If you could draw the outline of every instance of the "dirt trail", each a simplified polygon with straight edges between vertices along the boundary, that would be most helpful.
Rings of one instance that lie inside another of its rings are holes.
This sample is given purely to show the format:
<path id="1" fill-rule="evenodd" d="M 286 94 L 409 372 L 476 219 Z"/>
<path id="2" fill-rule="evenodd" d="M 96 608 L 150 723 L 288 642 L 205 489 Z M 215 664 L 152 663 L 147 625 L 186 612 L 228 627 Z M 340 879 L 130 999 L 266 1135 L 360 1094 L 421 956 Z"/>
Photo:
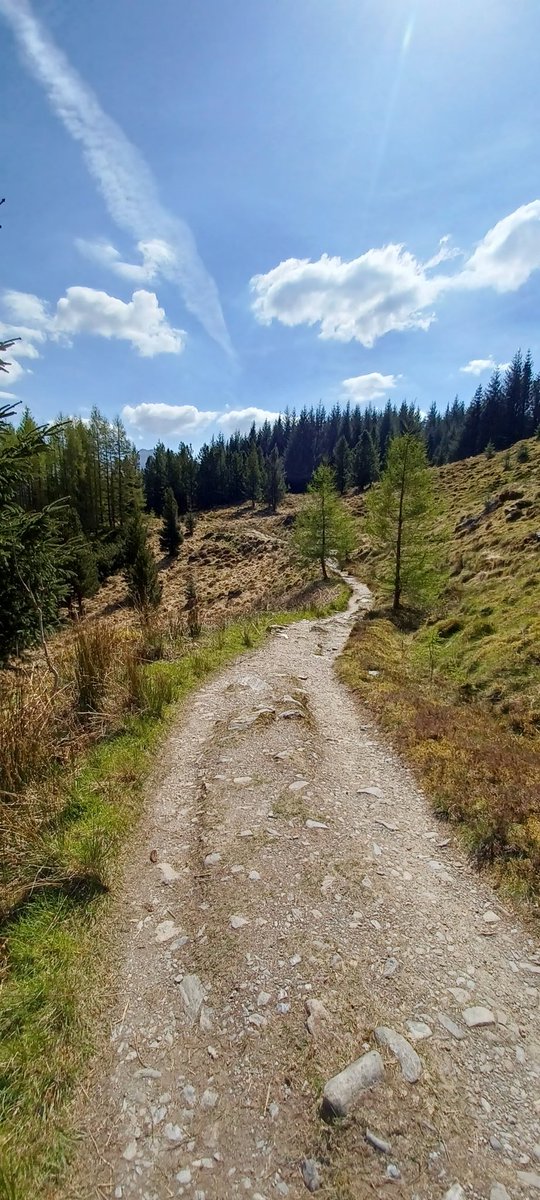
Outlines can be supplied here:
<path id="1" fill-rule="evenodd" d="M 96 1062 L 81 1125 L 81 1153 L 68 1187 L 68 1197 L 221 1200 L 241 1195 L 256 1200 L 306 1196 L 308 1186 L 336 1199 L 373 1196 L 441 1197 L 457 1182 L 471 1198 L 540 1195 L 540 961 L 538 943 L 469 867 L 447 829 L 437 824 L 412 779 L 335 676 L 332 663 L 347 638 L 355 609 L 369 603 L 368 592 L 356 583 L 349 613 L 274 631 L 263 649 L 249 653 L 201 690 L 164 750 L 161 781 L 135 841 L 119 907 L 118 1005 L 110 1020 L 110 1051 Z M 385 1063 L 384 1079 L 360 1097 L 347 1121 L 326 1125 L 318 1114 L 323 1082 L 367 1051 L 378 1048 Z M 377 1045 L 374 1030 L 387 1025 L 406 1037 L 420 1057 L 422 1073 L 417 1083 L 407 1083 L 391 1050 Z M 306 1027 L 306 1000 L 321 1000 L 327 1012 Z M 365 1139 L 366 1127 L 391 1148 L 378 1149 Z M 489 1024 L 468 1027 L 478 1006 Z"/>

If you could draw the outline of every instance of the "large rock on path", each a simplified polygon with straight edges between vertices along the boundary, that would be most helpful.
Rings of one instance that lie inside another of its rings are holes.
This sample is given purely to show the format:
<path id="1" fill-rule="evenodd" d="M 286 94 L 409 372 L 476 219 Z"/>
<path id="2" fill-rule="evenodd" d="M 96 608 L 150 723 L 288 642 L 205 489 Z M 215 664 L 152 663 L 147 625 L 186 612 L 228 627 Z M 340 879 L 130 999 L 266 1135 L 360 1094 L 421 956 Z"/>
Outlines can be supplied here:
<path id="1" fill-rule="evenodd" d="M 379 1044 L 387 1047 L 400 1063 L 402 1074 L 405 1080 L 410 1083 L 416 1083 L 422 1074 L 422 1063 L 417 1053 L 406 1039 L 391 1027 L 377 1027 L 375 1031 L 375 1038 Z"/>
<path id="2" fill-rule="evenodd" d="M 362 1092 L 372 1087 L 384 1078 L 384 1065 L 380 1055 L 376 1050 L 367 1053 L 352 1063 L 326 1083 L 323 1094 L 321 1113 L 325 1119 L 330 1120 L 336 1117 L 345 1117 Z"/>

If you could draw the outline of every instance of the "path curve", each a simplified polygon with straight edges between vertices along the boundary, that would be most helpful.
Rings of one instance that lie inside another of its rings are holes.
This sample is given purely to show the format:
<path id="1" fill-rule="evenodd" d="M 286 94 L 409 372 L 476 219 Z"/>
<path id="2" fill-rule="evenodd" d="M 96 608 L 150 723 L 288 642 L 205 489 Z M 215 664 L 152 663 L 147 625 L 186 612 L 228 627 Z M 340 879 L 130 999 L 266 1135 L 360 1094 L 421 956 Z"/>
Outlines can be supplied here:
<path id="1" fill-rule="evenodd" d="M 202 688 L 180 719 L 163 752 L 161 779 L 135 839 L 116 915 L 119 928 L 118 1001 L 110 1020 L 110 1050 L 95 1063 L 81 1124 L 80 1156 L 68 1184 L 68 1197 L 156 1200 L 180 1196 L 203 1200 L 302 1198 L 310 1187 L 335 1200 L 388 1195 L 388 1186 L 404 1197 L 442 1197 L 456 1183 L 471 1197 L 540 1196 L 540 960 L 538 942 L 471 869 L 449 832 L 436 822 L 410 774 L 337 679 L 333 667 L 359 608 L 370 606 L 368 589 L 350 579 L 353 592 L 348 613 L 274 630 L 264 647 L 244 656 Z M 319 1118 L 320 1091 L 326 1079 L 372 1048 L 379 1048 L 385 1063 L 384 1080 L 361 1096 L 347 1121 L 327 1126 Z M 389 1048 L 377 1046 L 374 1030 L 385 1025 L 405 1036 L 420 1056 L 421 1078 L 408 1084 Z M 306 1003 L 312 999 L 324 1004 L 308 1023 Z M 388 1145 L 377 1149 L 371 1133 Z"/>

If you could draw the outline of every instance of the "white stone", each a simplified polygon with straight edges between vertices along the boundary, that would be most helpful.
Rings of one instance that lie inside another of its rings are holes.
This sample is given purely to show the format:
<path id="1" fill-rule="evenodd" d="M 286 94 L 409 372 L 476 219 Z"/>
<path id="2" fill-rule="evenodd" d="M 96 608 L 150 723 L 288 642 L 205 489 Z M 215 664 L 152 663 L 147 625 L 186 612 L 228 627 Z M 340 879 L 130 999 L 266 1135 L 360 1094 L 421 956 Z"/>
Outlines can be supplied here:
<path id="1" fill-rule="evenodd" d="M 218 852 L 213 852 L 205 856 L 204 863 L 207 867 L 208 866 L 214 865 L 221 861 L 221 854 Z"/>
<path id="2" fill-rule="evenodd" d="M 182 1128 L 175 1124 L 168 1123 L 164 1126 L 163 1133 L 166 1139 L 172 1143 L 178 1143 L 183 1140 L 185 1133 Z"/>
<path id="3" fill-rule="evenodd" d="M 425 1022 L 418 1020 L 411 1019 L 406 1021 L 407 1028 L 413 1040 L 417 1041 L 432 1037 L 432 1029 Z"/>
<path id="4" fill-rule="evenodd" d="M 503 1184 L 496 1182 L 491 1186 L 489 1200 L 510 1200 L 510 1196 L 506 1188 Z"/>
<path id="5" fill-rule="evenodd" d="M 249 919 L 241 915 L 233 915 L 230 919 L 230 925 L 233 929 L 238 930 L 248 925 L 249 923 Z"/>
<path id="6" fill-rule="evenodd" d="M 308 829 L 328 829 L 328 825 L 322 822 L 315 820 L 311 819 L 307 819 L 305 824 Z"/>
<path id="7" fill-rule="evenodd" d="M 270 1001 L 272 997 L 270 993 L 263 991 L 261 991 L 258 996 L 257 1001 L 258 1006 L 265 1007 Z"/>
<path id="8" fill-rule="evenodd" d="M 137 1145 L 136 1141 L 132 1140 L 128 1144 L 123 1152 L 122 1157 L 128 1161 L 132 1161 L 136 1157 L 137 1153 Z"/>
<path id="9" fill-rule="evenodd" d="M 492 1012 L 484 1006 L 474 1006 L 463 1010 L 462 1014 L 465 1022 L 469 1028 L 481 1027 L 495 1024 L 495 1018 Z"/>
<path id="10" fill-rule="evenodd" d="M 399 1061 L 404 1079 L 410 1083 L 417 1082 L 422 1073 L 422 1063 L 417 1053 L 402 1035 L 390 1027 L 378 1027 L 375 1031 L 375 1037 L 379 1044 L 386 1046 Z"/>
<path id="11" fill-rule="evenodd" d="M 323 1094 L 322 1113 L 328 1118 L 346 1116 L 362 1092 L 370 1088 L 383 1079 L 384 1075 L 384 1065 L 381 1057 L 377 1051 L 370 1051 L 348 1066 L 341 1072 L 326 1083 Z"/>
<path id="12" fill-rule="evenodd" d="M 181 1184 L 189 1184 L 192 1179 L 192 1174 L 190 1168 L 182 1168 L 176 1175 L 176 1180 Z"/>
<path id="13" fill-rule="evenodd" d="M 290 783 L 288 790 L 294 793 L 299 792 L 305 789 L 308 785 L 308 781 L 304 780 L 298 780 Z"/>
<path id="14" fill-rule="evenodd" d="M 205 996 L 205 991 L 201 982 L 198 976 L 194 974 L 189 974 L 184 976 L 180 985 L 179 990 L 180 994 L 188 1020 L 193 1024 L 199 1015 Z"/>
<path id="15" fill-rule="evenodd" d="M 166 920 L 157 925 L 155 932 L 156 941 L 159 943 L 164 943 L 171 940 L 181 932 L 172 920 Z"/>
<path id="16" fill-rule="evenodd" d="M 540 1175 L 535 1172 L 517 1171 L 517 1177 L 523 1185 L 540 1191 Z"/>
<path id="17" fill-rule="evenodd" d="M 251 869 L 248 875 L 248 879 L 251 881 L 260 881 L 261 877 L 260 873 L 256 869 Z"/>
<path id="18" fill-rule="evenodd" d="M 488 910 L 483 913 L 483 920 L 486 924 L 493 925 L 499 923 L 500 917 L 492 910 Z"/>
<path id="19" fill-rule="evenodd" d="M 455 1183 L 447 1190 L 444 1196 L 443 1200 L 465 1200 L 465 1193 L 463 1188 L 459 1183 Z"/>
<path id="20" fill-rule="evenodd" d="M 219 1097 L 218 1092 L 211 1088 L 207 1088 L 203 1093 L 201 1097 L 201 1107 L 206 1110 L 210 1110 L 214 1108 L 218 1102 Z"/>
<path id="21" fill-rule="evenodd" d="M 162 882 L 169 885 L 180 878 L 179 873 L 167 862 L 161 862 L 156 864 L 162 875 Z"/>

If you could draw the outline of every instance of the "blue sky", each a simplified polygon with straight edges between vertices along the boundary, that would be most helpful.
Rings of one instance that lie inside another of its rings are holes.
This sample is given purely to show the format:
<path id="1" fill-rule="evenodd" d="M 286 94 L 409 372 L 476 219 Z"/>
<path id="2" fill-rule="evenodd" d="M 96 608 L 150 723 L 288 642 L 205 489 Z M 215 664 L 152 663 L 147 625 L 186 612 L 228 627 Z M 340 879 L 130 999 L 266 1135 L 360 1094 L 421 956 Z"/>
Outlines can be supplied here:
<path id="1" fill-rule="evenodd" d="M 120 413 L 138 446 L 201 440 L 302 404 L 394 399 L 443 406 L 458 392 L 464 399 L 520 346 L 539 358 L 540 194 L 538 146 L 540 7 L 532 0 L 331 0 L 114 0 L 82 5 L 58 0 L 0 0 L 2 63 L 0 118 L 1 144 L 0 337 L 21 336 L 1 386 L 45 421 L 60 412 L 86 415 L 94 402 L 111 417 Z"/>

